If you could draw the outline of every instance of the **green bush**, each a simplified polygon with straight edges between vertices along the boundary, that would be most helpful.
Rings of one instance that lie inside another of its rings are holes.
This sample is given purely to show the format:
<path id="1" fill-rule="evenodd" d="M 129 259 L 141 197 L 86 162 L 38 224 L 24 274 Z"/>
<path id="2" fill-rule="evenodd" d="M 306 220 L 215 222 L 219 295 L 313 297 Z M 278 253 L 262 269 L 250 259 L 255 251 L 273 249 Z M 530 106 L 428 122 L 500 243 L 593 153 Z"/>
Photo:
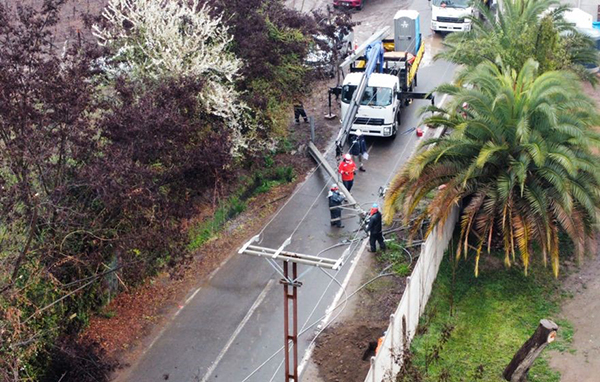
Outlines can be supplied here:
<path id="1" fill-rule="evenodd" d="M 192 251 L 197 249 L 210 240 L 218 235 L 227 222 L 242 213 L 247 207 L 247 202 L 250 198 L 266 192 L 279 185 L 292 182 L 295 177 L 293 168 L 290 166 L 281 166 L 277 167 L 255 172 L 252 177 L 243 179 L 239 190 L 232 196 L 222 203 L 218 207 L 211 218 L 202 222 L 190 229 L 189 235 L 190 241 L 187 248 Z"/>

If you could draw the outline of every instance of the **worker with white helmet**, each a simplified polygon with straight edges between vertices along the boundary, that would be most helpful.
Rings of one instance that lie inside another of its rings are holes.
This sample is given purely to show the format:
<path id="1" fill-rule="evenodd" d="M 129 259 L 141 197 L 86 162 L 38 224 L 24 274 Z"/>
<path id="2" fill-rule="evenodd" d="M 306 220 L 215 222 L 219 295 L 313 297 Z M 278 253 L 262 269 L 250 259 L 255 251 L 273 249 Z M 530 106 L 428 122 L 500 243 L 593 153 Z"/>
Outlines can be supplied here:
<path id="1" fill-rule="evenodd" d="M 339 166 L 338 170 L 341 175 L 343 184 L 349 192 L 353 185 L 355 172 L 356 170 L 356 166 L 350 154 L 345 154 L 343 159 Z"/>
<path id="2" fill-rule="evenodd" d="M 365 172 L 366 171 L 363 166 L 363 157 L 367 157 L 367 150 L 365 138 L 360 129 L 356 129 L 354 133 L 350 137 L 350 153 L 352 156 L 354 161 L 359 167 L 359 171 Z"/>

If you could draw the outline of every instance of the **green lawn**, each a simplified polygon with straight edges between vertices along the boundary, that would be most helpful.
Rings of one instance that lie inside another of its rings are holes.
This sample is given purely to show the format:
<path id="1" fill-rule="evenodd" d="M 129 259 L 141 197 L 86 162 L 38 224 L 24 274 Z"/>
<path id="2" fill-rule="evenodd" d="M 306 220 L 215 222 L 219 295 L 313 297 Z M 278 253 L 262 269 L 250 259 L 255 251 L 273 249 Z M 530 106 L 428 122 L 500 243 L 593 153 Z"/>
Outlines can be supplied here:
<path id="1" fill-rule="evenodd" d="M 484 265 L 477 279 L 474 275 L 474 262 L 461 260 L 458 264 L 453 282 L 453 266 L 450 258 L 446 256 L 442 263 L 427 310 L 421 319 L 420 334 L 415 337 L 412 346 L 413 374 L 404 381 L 503 381 L 502 372 L 520 346 L 526 341 L 536 328 L 540 319 L 547 318 L 555 320 L 560 327 L 558 341 L 549 347 L 567 351 L 573 328 L 567 323 L 555 319 L 560 304 L 559 282 L 553 278 L 549 269 L 533 267 L 528 277 L 524 276 L 521 269 L 505 269 L 500 260 L 493 259 L 494 266 Z M 529 382 L 541 382 L 560 381 L 560 375 L 549 368 L 543 355 L 536 362 L 529 374 Z M 452 294 L 454 296 L 453 315 L 450 314 Z"/>

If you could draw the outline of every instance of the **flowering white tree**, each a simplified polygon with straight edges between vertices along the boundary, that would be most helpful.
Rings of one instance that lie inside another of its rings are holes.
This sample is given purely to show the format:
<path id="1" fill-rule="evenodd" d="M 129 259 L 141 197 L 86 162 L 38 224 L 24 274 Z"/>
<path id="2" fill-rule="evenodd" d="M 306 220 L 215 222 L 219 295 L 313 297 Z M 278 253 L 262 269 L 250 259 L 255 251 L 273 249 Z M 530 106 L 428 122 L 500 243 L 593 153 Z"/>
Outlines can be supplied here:
<path id="1" fill-rule="evenodd" d="M 243 120 L 247 120 L 247 107 L 240 99 L 239 94 L 235 89 L 235 81 L 239 78 L 242 61 L 228 49 L 232 39 L 220 16 L 212 17 L 208 6 L 200 4 L 199 0 L 183 1 L 161 0 L 110 0 L 102 15 L 107 21 L 106 28 L 93 25 L 93 33 L 98 39 L 100 45 L 111 47 L 116 54 L 107 61 L 116 68 L 133 76 L 148 76 L 156 78 L 168 76 L 192 76 L 201 78 L 205 85 L 199 99 L 210 113 L 222 117 L 231 128 L 234 154 L 247 145 L 254 128 L 242 136 L 241 132 Z"/>

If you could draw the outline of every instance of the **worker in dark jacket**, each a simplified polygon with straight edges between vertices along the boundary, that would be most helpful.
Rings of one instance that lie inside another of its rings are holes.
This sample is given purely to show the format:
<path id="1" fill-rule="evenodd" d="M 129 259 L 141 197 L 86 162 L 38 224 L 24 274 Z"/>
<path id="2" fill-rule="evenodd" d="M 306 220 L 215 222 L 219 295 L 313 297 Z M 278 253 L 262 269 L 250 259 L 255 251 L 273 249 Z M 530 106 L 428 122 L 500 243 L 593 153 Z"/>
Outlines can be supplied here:
<path id="1" fill-rule="evenodd" d="M 359 165 L 359 171 L 365 172 L 366 171 L 363 166 L 363 158 L 367 151 L 366 142 L 361 130 L 357 129 L 350 137 L 350 153 L 353 157 L 354 162 Z"/>
<path id="2" fill-rule="evenodd" d="M 370 252 L 376 252 L 376 243 L 378 242 L 381 250 L 385 250 L 386 246 L 384 240 L 382 230 L 382 216 L 378 209 L 378 205 L 374 203 L 370 213 L 370 215 L 367 227 L 367 231 L 370 237 Z"/>
<path id="3" fill-rule="evenodd" d="M 341 205 L 345 199 L 345 196 L 339 192 L 339 190 L 336 184 L 333 184 L 328 195 L 329 203 L 330 210 L 331 226 L 336 226 L 340 228 L 344 228 L 341 221 L 341 208 L 331 208 L 333 207 L 337 207 Z"/>
<path id="4" fill-rule="evenodd" d="M 293 105 L 294 109 L 294 113 L 295 123 L 299 125 L 299 120 L 301 116 L 303 118 L 305 123 L 308 123 L 308 118 L 306 113 L 302 102 L 298 99 L 296 99 Z"/>

